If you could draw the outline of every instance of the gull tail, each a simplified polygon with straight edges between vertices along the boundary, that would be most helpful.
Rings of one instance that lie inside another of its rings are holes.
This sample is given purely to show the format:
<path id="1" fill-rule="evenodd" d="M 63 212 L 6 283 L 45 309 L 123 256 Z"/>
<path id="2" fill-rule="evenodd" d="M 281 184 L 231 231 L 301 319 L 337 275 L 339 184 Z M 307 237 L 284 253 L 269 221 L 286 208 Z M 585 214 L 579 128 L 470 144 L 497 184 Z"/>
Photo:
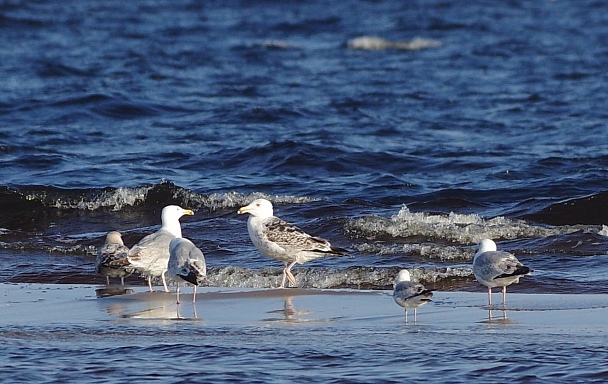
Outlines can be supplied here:
<path id="1" fill-rule="evenodd" d="M 178 276 L 188 282 L 197 286 L 201 284 L 206 276 L 206 266 L 204 262 L 200 260 L 191 260 L 188 271 L 188 274 L 178 274 Z"/>
<path id="2" fill-rule="evenodd" d="M 419 297 L 420 301 L 426 302 L 430 302 L 433 295 L 433 291 L 431 290 L 424 290 L 420 294 L 416 295 Z"/>
<path id="3" fill-rule="evenodd" d="M 529 267 L 522 265 L 516 267 L 515 271 L 511 273 L 506 273 L 496 277 L 495 279 L 509 277 L 521 276 L 526 275 L 534 271 L 529 268 Z"/>

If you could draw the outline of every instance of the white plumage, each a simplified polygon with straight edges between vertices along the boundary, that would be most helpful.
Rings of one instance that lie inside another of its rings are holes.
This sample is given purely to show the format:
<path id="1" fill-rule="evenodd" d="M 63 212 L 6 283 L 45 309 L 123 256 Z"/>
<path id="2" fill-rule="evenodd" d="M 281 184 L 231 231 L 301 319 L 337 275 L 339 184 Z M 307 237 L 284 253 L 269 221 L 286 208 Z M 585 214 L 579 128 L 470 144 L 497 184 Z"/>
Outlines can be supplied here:
<path id="1" fill-rule="evenodd" d="M 264 255 L 284 262 L 283 279 L 280 287 L 284 289 L 287 278 L 293 285 L 297 284 L 295 278 L 291 272 L 291 268 L 297 263 L 301 264 L 311 260 L 327 256 L 335 256 L 348 255 L 348 250 L 332 246 L 327 240 L 309 235 L 297 227 L 274 216 L 272 203 L 265 199 L 257 199 L 248 205 L 239 209 L 238 214 L 250 213 L 247 225 L 249 235 L 255 247 Z"/>
<path id="2" fill-rule="evenodd" d="M 476 254 L 473 261 L 473 272 L 478 282 L 488 287 L 488 304 L 491 305 L 491 296 L 493 287 L 502 287 L 503 301 L 503 307 L 506 303 L 506 287 L 513 283 L 518 283 L 521 277 L 532 272 L 528 267 L 523 265 L 513 254 L 502 251 L 498 251 L 495 242 L 489 239 L 483 239 L 480 243 L 478 252 Z"/>
<path id="3" fill-rule="evenodd" d="M 206 262 L 202 251 L 193 244 L 190 240 L 183 238 L 175 238 L 170 242 L 169 249 L 170 255 L 168 265 L 168 273 L 169 277 L 175 280 L 177 285 L 177 302 L 179 305 L 179 281 L 182 280 L 193 285 L 193 304 L 196 300 L 196 287 L 202 283 L 206 276 Z"/>
<path id="4" fill-rule="evenodd" d="M 168 292 L 165 275 L 169 258 L 169 244 L 173 238 L 181 238 L 182 234 L 179 219 L 184 215 L 194 215 L 193 211 L 174 205 L 170 205 L 163 208 L 161 215 L 161 228 L 156 232 L 146 236 L 133 246 L 129 252 L 128 257 L 129 261 L 133 267 L 143 275 L 148 277 L 149 290 L 153 292 L 151 278 L 161 276 L 165 291 Z"/>
<path id="5" fill-rule="evenodd" d="M 405 309 L 405 320 L 407 323 L 407 308 L 414 308 L 414 321 L 417 321 L 417 307 L 425 304 L 430 301 L 433 295 L 432 291 L 428 290 L 420 283 L 415 283 L 411 281 L 410 274 L 407 269 L 403 269 L 399 273 L 396 279 L 393 294 L 394 301 L 400 306 Z"/>

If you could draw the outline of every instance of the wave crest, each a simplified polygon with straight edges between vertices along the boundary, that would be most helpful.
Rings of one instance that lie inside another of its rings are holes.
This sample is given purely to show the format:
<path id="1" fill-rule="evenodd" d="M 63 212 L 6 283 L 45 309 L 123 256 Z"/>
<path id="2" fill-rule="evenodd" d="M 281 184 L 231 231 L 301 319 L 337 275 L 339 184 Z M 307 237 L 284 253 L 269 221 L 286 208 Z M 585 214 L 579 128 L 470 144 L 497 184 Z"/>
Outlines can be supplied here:
<path id="1" fill-rule="evenodd" d="M 357 238 L 364 238 L 370 240 L 384 240 L 405 239 L 412 240 L 429 239 L 446 242 L 469 245 L 476 244 L 483 238 L 500 239 L 508 239 L 544 237 L 558 234 L 571 233 L 582 229 L 576 226 L 566 227 L 548 227 L 531 225 L 522 220 L 505 218 L 501 216 L 489 219 L 484 219 L 476 214 L 461 214 L 451 213 L 447 215 L 432 214 L 423 212 L 413 213 L 404 205 L 397 214 L 389 218 L 374 216 L 368 216 L 354 219 L 346 224 L 345 229 L 350 236 Z"/>

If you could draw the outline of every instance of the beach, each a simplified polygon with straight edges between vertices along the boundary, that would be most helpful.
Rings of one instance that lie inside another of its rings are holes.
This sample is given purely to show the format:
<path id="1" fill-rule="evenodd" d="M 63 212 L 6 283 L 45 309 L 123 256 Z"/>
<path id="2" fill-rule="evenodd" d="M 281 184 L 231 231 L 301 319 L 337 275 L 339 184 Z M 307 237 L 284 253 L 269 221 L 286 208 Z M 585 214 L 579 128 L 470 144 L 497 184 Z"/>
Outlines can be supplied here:
<path id="1" fill-rule="evenodd" d="M 478 379 L 487 382 L 539 380 L 602 380 L 608 377 L 608 370 L 602 364 L 607 355 L 605 322 L 608 315 L 608 295 L 542 294 L 508 294 L 506 311 L 499 306 L 488 309 L 486 293 L 456 292 L 435 292 L 432 302 L 419 308 L 416 322 L 411 309 L 406 324 L 403 309 L 394 303 L 390 291 L 324 290 L 312 289 L 243 289 L 210 287 L 199 289 L 194 306 L 190 288 L 181 288 L 181 304 L 177 305 L 174 292 L 147 292 L 146 287 L 75 285 L 1 284 L 0 289 L 0 338 L 6 347 L 2 357 L 4 377 L 29 378 L 39 383 L 87 377 L 87 382 L 131 382 L 157 380 L 165 382 L 216 382 L 221 381 L 254 382 L 401 382 L 405 380 L 456 382 Z"/>

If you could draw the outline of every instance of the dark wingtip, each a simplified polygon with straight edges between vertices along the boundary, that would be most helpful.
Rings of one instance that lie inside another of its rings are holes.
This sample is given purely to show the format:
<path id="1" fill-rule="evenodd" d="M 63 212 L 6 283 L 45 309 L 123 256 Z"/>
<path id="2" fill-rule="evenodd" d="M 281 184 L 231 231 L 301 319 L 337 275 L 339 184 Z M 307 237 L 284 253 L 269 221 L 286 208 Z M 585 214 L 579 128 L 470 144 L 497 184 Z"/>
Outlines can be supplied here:
<path id="1" fill-rule="evenodd" d="M 498 276 L 494 279 L 516 276 L 521 276 L 526 275 L 534 271 L 528 267 L 521 265 L 523 266 L 518 266 L 516 270 L 512 273 L 507 274 L 503 274 L 499 276 Z"/>
<path id="2" fill-rule="evenodd" d="M 187 275 L 177 275 L 180 277 L 184 280 L 192 284 L 197 285 L 198 285 L 197 276 L 196 274 L 191 272 Z"/>
<path id="3" fill-rule="evenodd" d="M 348 250 L 343 248 L 332 246 L 330 248 L 332 252 L 338 255 L 345 256 L 351 255 L 349 254 L 352 253 Z"/>
<path id="4" fill-rule="evenodd" d="M 524 266 L 520 266 L 522 267 L 518 267 L 514 274 L 519 274 L 523 275 L 528 274 L 534 271 L 529 268 L 530 267 Z"/>

